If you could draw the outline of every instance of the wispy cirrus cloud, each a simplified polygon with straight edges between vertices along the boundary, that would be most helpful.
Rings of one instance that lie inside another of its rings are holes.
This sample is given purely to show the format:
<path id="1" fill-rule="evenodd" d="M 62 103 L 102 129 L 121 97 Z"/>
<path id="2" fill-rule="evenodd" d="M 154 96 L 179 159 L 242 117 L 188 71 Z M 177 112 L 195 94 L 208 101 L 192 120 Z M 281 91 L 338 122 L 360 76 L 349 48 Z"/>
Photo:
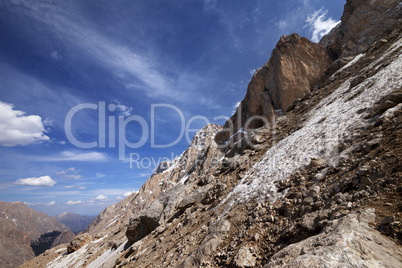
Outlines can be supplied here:
<path id="1" fill-rule="evenodd" d="M 41 116 L 35 115 L 26 115 L 26 113 L 20 110 L 15 110 L 12 104 L 5 103 L 0 101 L 0 145 L 10 147 L 18 145 L 28 145 L 37 142 L 44 141 L 48 141 L 50 138 L 45 134 L 46 130 L 45 128 L 46 122 L 42 120 Z"/>
<path id="2" fill-rule="evenodd" d="M 69 205 L 75 205 L 80 204 L 83 202 L 80 200 L 75 201 L 69 200 L 71 201 L 67 201 L 66 204 Z"/>
<path id="3" fill-rule="evenodd" d="M 78 174 L 78 170 L 77 170 L 73 167 L 72 167 L 62 171 L 56 173 L 56 175 L 58 175 L 70 180 L 78 180 L 82 179 L 82 176 Z"/>
<path id="4" fill-rule="evenodd" d="M 62 5 L 66 5 L 65 9 L 61 8 L 57 3 L 51 1 L 45 2 L 40 2 L 29 0 L 23 0 L 17 5 L 9 5 L 8 7 L 22 12 L 27 16 L 44 24 L 56 34 L 63 38 L 63 42 L 76 49 L 106 69 L 113 75 L 117 75 L 118 80 L 128 88 L 134 85 L 135 89 L 144 91 L 149 97 L 166 97 L 179 98 L 184 95 L 176 91 L 176 86 L 173 79 L 163 73 L 163 65 L 154 54 L 147 54 L 142 51 L 132 49 L 105 36 L 90 25 L 92 24 L 80 17 L 73 12 L 67 12 L 74 10 L 73 4 L 67 2 Z M 61 57 L 56 53 L 52 52 L 52 57 L 58 59 Z M 42 16 L 45 11 L 49 16 Z"/>
<path id="5" fill-rule="evenodd" d="M 16 185 L 33 186 L 38 186 L 51 187 L 55 185 L 57 183 L 49 176 L 43 176 L 39 177 L 35 177 L 19 179 L 16 181 L 15 182 Z"/>
<path id="6" fill-rule="evenodd" d="M 32 159 L 36 161 L 65 162 L 105 162 L 109 160 L 108 156 L 104 153 L 96 152 L 91 152 L 71 151 L 64 151 L 54 156 L 38 157 Z M 78 178 L 77 176 L 76 179 Z"/>
<path id="7" fill-rule="evenodd" d="M 103 195 L 99 195 L 94 199 L 97 200 L 107 200 L 107 196 Z"/>
<path id="8" fill-rule="evenodd" d="M 312 33 L 312 41 L 315 42 L 319 42 L 322 37 L 328 33 L 336 26 L 340 23 L 340 21 L 336 21 L 331 18 L 326 18 L 328 11 L 322 8 L 318 10 L 317 10 L 313 13 L 307 17 L 306 22 L 307 23 L 305 27 L 309 27 L 309 28 Z"/>

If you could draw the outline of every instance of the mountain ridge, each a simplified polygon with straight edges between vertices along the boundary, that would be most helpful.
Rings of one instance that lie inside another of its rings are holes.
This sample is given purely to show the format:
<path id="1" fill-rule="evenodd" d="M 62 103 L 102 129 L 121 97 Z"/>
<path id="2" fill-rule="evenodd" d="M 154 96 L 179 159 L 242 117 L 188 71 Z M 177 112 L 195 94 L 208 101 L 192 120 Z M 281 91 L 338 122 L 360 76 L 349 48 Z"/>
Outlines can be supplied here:
<path id="1" fill-rule="evenodd" d="M 89 216 L 81 215 L 73 213 L 67 211 L 55 216 L 54 216 L 57 221 L 67 226 L 71 229 L 71 231 L 77 234 L 87 228 L 92 221 L 97 217 L 93 216 Z"/>
<path id="2" fill-rule="evenodd" d="M 0 246 L 3 248 L 2 253 L 4 257 L 0 263 L 2 267 L 15 267 L 35 257 L 51 247 L 68 242 L 75 236 L 67 226 L 57 222 L 55 218 L 49 216 L 42 212 L 38 212 L 30 208 L 25 204 L 21 202 L 13 202 L 11 203 L 0 201 L 0 218 L 3 222 Z"/>
<path id="3" fill-rule="evenodd" d="M 402 263 L 402 228 L 401 224 L 402 164 L 402 90 L 402 39 L 400 34 L 402 30 L 400 3 L 396 1 L 347 0 L 341 24 L 321 40 L 321 44 L 313 45 L 295 35 L 282 38 L 278 43 L 299 41 L 320 53 L 327 53 L 327 67 L 313 68 L 312 80 L 317 81 L 307 86 L 303 96 L 292 96 L 282 114 L 272 111 L 276 104 L 256 110 L 256 115 L 270 115 L 266 124 L 244 129 L 244 119 L 233 119 L 242 123 L 227 131 L 230 122 L 225 127 L 213 126 L 202 147 L 193 146 L 174 161 L 156 169 L 138 193 L 104 210 L 87 230 L 89 234 L 77 238 L 68 245 L 75 250 L 63 256 L 64 251 L 51 250 L 21 267 L 62 267 L 65 262 L 77 266 L 102 267 L 272 267 L 295 266 L 310 267 L 326 265 L 339 266 L 380 266 L 399 267 Z M 258 84 L 259 92 L 269 92 L 264 75 L 261 79 L 253 77 L 250 88 Z M 296 67 L 308 60 L 309 56 L 299 59 L 296 52 L 292 57 Z M 365 40 L 357 39 L 365 33 L 371 33 Z M 259 103 L 259 93 L 251 101 Z M 273 55 L 280 54 L 280 45 Z M 312 60 L 317 62 L 317 56 L 311 55 Z M 290 72 L 289 79 L 297 74 Z M 388 18 L 381 17 L 385 11 Z M 362 25 L 369 20 L 368 26 Z"/>

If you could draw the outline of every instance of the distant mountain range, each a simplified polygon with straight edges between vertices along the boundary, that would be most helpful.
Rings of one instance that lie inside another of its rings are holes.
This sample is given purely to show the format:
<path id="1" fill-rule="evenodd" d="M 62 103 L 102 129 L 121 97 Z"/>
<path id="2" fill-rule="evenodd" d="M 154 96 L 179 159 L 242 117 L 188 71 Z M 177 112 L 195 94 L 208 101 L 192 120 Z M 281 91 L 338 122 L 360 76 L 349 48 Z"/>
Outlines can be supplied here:
<path id="1" fill-rule="evenodd" d="M 56 216 L 55 217 L 55 218 L 58 222 L 63 224 L 67 226 L 71 229 L 71 231 L 77 234 L 82 231 L 89 226 L 89 224 L 97 217 L 95 216 L 85 216 L 69 212 L 65 212 Z"/>
<path id="2" fill-rule="evenodd" d="M 61 214 L 54 217 L 49 216 L 45 213 L 39 212 L 27 207 L 27 205 L 21 202 L 13 202 L 11 203 L 0 201 L 0 268 L 12 268 L 17 267 L 49 249 L 61 244 L 69 243 L 75 237 L 77 233 L 85 229 L 96 217 L 91 216 L 83 216 L 67 212 Z"/>

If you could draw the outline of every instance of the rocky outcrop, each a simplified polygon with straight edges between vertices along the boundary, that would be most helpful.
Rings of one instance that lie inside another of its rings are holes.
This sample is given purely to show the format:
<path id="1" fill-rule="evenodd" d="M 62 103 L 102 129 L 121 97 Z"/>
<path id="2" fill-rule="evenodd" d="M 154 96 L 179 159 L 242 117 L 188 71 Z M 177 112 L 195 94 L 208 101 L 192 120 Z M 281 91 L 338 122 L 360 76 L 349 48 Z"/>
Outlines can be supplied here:
<path id="1" fill-rule="evenodd" d="M 88 243 L 92 240 L 92 236 L 90 234 L 86 233 L 76 236 L 73 240 L 72 240 L 68 243 L 67 248 L 67 253 L 72 253 L 79 249 Z"/>
<path id="2" fill-rule="evenodd" d="M 323 37 L 319 43 L 329 48 L 332 53 L 342 57 L 353 56 L 366 51 L 374 42 L 379 40 L 388 33 L 388 31 L 399 24 L 402 16 L 402 3 L 398 0 L 347 0 L 341 20 L 341 24 L 335 28 L 327 35 Z"/>
<path id="3" fill-rule="evenodd" d="M 264 125 L 268 122 L 274 120 L 274 110 L 278 110 L 287 111 L 295 100 L 303 97 L 309 93 L 332 60 L 325 47 L 319 44 L 314 43 L 303 37 L 301 37 L 296 34 L 281 37 L 272 53 L 271 57 L 265 66 L 257 70 L 248 86 L 246 96 L 239 106 L 236 112 L 225 125 L 223 131 L 216 136 L 216 140 L 221 142 L 226 140 L 241 128 L 252 129 L 260 127 Z"/>
<path id="4" fill-rule="evenodd" d="M 400 267 L 402 260 L 402 248 L 392 241 L 388 239 L 372 228 L 368 225 L 375 223 L 375 217 L 374 209 L 367 209 L 366 211 L 351 213 L 344 217 L 330 222 L 328 224 L 320 234 L 309 238 L 298 243 L 293 244 L 276 253 L 265 267 L 322 267 L 326 266 L 337 267 Z"/>
<path id="5" fill-rule="evenodd" d="M 153 231 L 157 227 L 159 226 L 160 222 L 161 215 L 163 210 L 163 204 L 160 203 L 159 200 L 155 200 L 149 208 L 143 211 L 138 215 L 131 219 L 129 223 L 127 228 L 126 235 L 129 241 L 133 243 L 141 239 Z"/>

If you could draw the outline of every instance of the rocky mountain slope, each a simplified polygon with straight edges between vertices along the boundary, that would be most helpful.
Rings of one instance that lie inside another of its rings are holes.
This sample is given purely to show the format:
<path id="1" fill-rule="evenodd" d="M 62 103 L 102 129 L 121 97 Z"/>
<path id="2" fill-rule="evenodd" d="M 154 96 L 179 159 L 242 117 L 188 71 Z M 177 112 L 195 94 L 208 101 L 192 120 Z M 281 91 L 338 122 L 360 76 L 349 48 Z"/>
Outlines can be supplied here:
<path id="1" fill-rule="evenodd" d="M 195 136 L 189 149 L 171 163 L 163 163 L 147 181 L 140 191 L 103 211 L 84 233 L 78 236 L 66 246 L 59 246 L 26 263 L 21 267 L 323 267 L 401 267 L 402 263 L 402 64 L 402 6 L 399 1 L 347 0 L 341 24 L 316 44 L 294 34 L 281 38 L 266 65 L 256 72 L 248 88 L 247 94 L 232 120 L 223 127 L 208 125 Z M 254 125 L 245 125 L 252 116 L 258 116 Z"/>
<path id="2" fill-rule="evenodd" d="M 179 156 L 171 162 L 162 162 L 151 176 L 140 189 L 138 193 L 134 193 L 118 203 L 107 208 L 99 214 L 97 218 L 90 224 L 86 231 L 92 234 L 103 232 L 108 228 L 118 226 L 121 230 L 125 228 L 128 222 L 131 217 L 150 205 L 160 194 L 165 192 L 171 187 L 176 185 L 204 161 L 209 154 L 214 150 L 212 145 L 214 136 L 222 129 L 219 125 L 209 124 L 196 133 L 189 147 Z M 206 165 L 207 168 L 211 163 Z"/>
<path id="3" fill-rule="evenodd" d="M 67 226 L 71 229 L 71 231 L 77 234 L 87 228 L 89 225 L 96 217 L 92 216 L 85 216 L 69 212 L 65 212 L 63 213 L 55 216 L 56 221 L 63 224 Z"/>
<path id="4" fill-rule="evenodd" d="M 0 247 L 3 248 L 0 267 L 15 267 L 40 254 L 52 246 L 68 242 L 75 236 L 67 226 L 59 223 L 53 218 L 44 213 L 36 211 L 27 207 L 27 205 L 20 202 L 15 202 L 9 203 L 0 201 L 0 206 L 1 234 Z"/>
<path id="5" fill-rule="evenodd" d="M 32 259 L 36 256 L 30 246 L 30 240 L 28 236 L 25 232 L 21 231 L 17 228 L 15 224 L 7 219 L 0 217 L 0 266 L 5 268 L 10 267 L 17 267 L 23 263 Z M 16 252 L 19 255 L 16 258 Z"/>

